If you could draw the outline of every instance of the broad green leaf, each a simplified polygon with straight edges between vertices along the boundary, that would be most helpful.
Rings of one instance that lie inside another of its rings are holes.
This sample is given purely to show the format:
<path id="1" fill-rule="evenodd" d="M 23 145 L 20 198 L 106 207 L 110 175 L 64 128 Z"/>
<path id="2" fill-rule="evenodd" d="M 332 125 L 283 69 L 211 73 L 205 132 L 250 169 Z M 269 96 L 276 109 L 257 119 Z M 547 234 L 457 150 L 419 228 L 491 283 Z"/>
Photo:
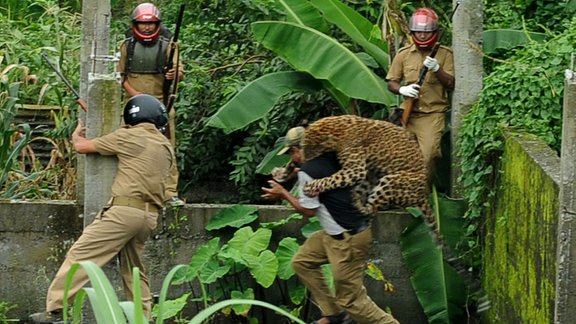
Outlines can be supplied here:
<path id="1" fill-rule="evenodd" d="M 269 112 L 283 96 L 295 91 L 304 92 L 318 92 L 321 88 L 321 84 L 316 80 L 306 73 L 290 71 L 288 72 L 278 72 L 265 75 L 251 82 L 239 92 L 213 115 L 208 120 L 207 125 L 221 129 L 228 134 L 266 116 Z"/>
<path id="2" fill-rule="evenodd" d="M 287 280 L 291 278 L 295 273 L 291 265 L 292 259 L 297 252 L 300 246 L 297 242 L 295 238 L 291 237 L 286 237 L 281 240 L 278 247 L 276 251 L 276 256 L 278 260 L 278 277 L 283 280 Z"/>
<path id="3" fill-rule="evenodd" d="M 281 137 L 276 140 L 273 150 L 267 153 L 260 163 L 257 165 L 256 170 L 257 173 L 265 175 L 269 175 L 275 167 L 285 166 L 290 160 L 290 156 L 287 154 L 277 155 L 278 151 L 284 147 L 284 137 Z"/>
<path id="4" fill-rule="evenodd" d="M 179 284 L 187 282 L 194 280 L 202 270 L 206 268 L 208 263 L 214 262 L 215 257 L 220 250 L 220 237 L 214 237 L 204 244 L 200 246 L 196 252 L 192 255 L 190 263 L 186 267 L 175 273 L 173 283 L 175 284 Z"/>
<path id="5" fill-rule="evenodd" d="M 228 245 L 233 248 L 241 252 L 242 256 L 250 255 L 255 256 L 259 255 L 263 251 L 268 247 L 271 237 L 272 231 L 268 229 L 262 228 L 257 229 L 255 233 L 250 227 L 245 227 L 236 231 L 233 237 L 229 240 Z"/>
<path id="6" fill-rule="evenodd" d="M 232 227 L 237 228 L 252 222 L 258 218 L 258 208 L 241 204 L 237 204 L 223 209 L 211 218 L 205 229 L 209 231 L 218 229 L 229 226 Z"/>
<path id="7" fill-rule="evenodd" d="M 260 227 L 265 228 L 272 229 L 280 227 L 285 225 L 289 223 L 294 220 L 299 220 L 304 219 L 302 215 L 298 213 L 293 213 L 287 217 L 275 222 L 260 223 Z"/>
<path id="8" fill-rule="evenodd" d="M 232 299 L 254 299 L 254 292 L 252 288 L 248 288 L 247 290 L 243 292 L 239 291 L 232 291 L 231 294 Z M 236 314 L 241 316 L 248 317 L 248 313 L 251 309 L 251 305 L 247 304 L 237 304 L 232 306 L 232 308 Z"/>
<path id="9" fill-rule="evenodd" d="M 518 46 L 525 46 L 529 41 L 544 42 L 546 38 L 546 34 L 542 33 L 522 31 L 523 30 L 497 29 L 492 30 L 487 30 L 483 32 L 483 52 L 487 54 L 492 54 L 498 49 L 511 49 Z"/>
<path id="10" fill-rule="evenodd" d="M 334 24 L 350 37 L 355 42 L 361 46 L 365 51 L 373 57 L 384 70 L 387 70 L 390 60 L 388 53 L 386 51 L 387 45 L 380 39 L 372 37 L 378 33 L 374 33 L 374 28 L 380 29 L 357 12 L 357 11 L 338 0 L 311 0 L 312 5 L 319 9 L 323 14 L 326 20 Z"/>
<path id="11" fill-rule="evenodd" d="M 161 289 L 158 301 L 158 311 L 156 320 L 156 324 L 162 324 L 164 320 L 163 316 L 162 316 L 167 294 L 172 281 L 173 281 L 174 275 L 186 267 L 186 265 L 177 265 L 171 269 L 164 279 Z"/>
<path id="12" fill-rule="evenodd" d="M 161 316 L 165 319 L 169 319 L 179 314 L 187 304 L 189 296 L 191 295 L 191 293 L 187 293 L 175 299 L 171 300 L 165 300 Z M 155 304 L 155 309 L 157 306 Z"/>
<path id="13" fill-rule="evenodd" d="M 295 304 L 296 305 L 301 305 L 305 299 L 307 294 L 306 295 L 307 290 L 305 286 L 298 280 L 299 281 L 294 281 L 290 280 L 292 281 L 287 281 L 288 287 L 288 292 L 291 302 Z"/>
<path id="14" fill-rule="evenodd" d="M 293 22 L 298 24 L 307 26 L 318 30 L 324 33 L 326 33 L 330 30 L 328 25 L 322 16 L 311 4 L 309 0 L 276 0 L 275 2 L 278 7 L 285 13 L 287 21 Z"/>
<path id="15" fill-rule="evenodd" d="M 272 304 L 261 301 L 256 300 L 238 299 L 231 299 L 229 300 L 221 301 L 209 307 L 204 309 L 197 314 L 188 324 L 202 324 L 221 309 L 227 307 L 231 305 L 244 304 L 254 305 L 264 307 L 272 310 L 279 314 L 288 318 L 292 321 L 299 324 L 304 324 L 306 323 L 288 312 Z"/>
<path id="16" fill-rule="evenodd" d="M 249 254 L 243 256 L 247 261 L 250 272 L 255 280 L 261 285 L 265 288 L 270 287 L 273 283 L 276 277 L 278 269 L 278 261 L 274 253 L 268 250 L 264 250 L 261 254 L 257 256 Z"/>
<path id="17" fill-rule="evenodd" d="M 304 225 L 301 229 L 301 232 L 304 237 L 308 238 L 310 235 L 319 230 L 322 230 L 322 228 L 317 218 L 318 217 L 312 217 L 308 219 L 308 223 Z"/>
<path id="18" fill-rule="evenodd" d="M 210 284 L 215 282 L 224 276 L 229 273 L 231 267 L 228 264 L 222 265 L 215 260 L 211 260 L 210 262 L 206 263 L 205 268 L 202 269 L 199 274 L 199 280 L 204 284 Z"/>
<path id="19" fill-rule="evenodd" d="M 256 39 L 266 47 L 273 51 L 299 71 L 308 72 L 317 79 L 326 80 L 346 96 L 371 102 L 388 105 L 394 102 L 394 96 L 387 88 L 385 81 L 364 64 L 360 58 L 335 39 L 318 31 L 308 27 L 287 22 L 261 21 L 252 24 L 252 30 Z"/>
<path id="20" fill-rule="evenodd" d="M 411 273 L 411 282 L 417 297 L 430 323 L 457 323 L 463 314 L 462 305 L 465 305 L 467 295 L 463 281 L 451 267 L 445 264 L 442 253 L 438 248 L 422 218 L 416 218 L 403 232 L 400 240 L 402 252 L 405 262 Z"/>

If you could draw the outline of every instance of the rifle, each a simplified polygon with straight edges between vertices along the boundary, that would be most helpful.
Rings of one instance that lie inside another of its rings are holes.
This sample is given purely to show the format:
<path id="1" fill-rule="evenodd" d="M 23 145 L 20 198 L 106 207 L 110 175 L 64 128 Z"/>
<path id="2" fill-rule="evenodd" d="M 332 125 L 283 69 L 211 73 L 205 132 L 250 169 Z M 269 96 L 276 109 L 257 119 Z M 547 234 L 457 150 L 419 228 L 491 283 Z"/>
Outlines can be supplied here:
<path id="1" fill-rule="evenodd" d="M 79 94 L 73 87 L 70 83 L 58 69 L 52 64 L 48 58 L 48 57 L 45 52 L 41 52 L 41 56 L 52 69 L 72 92 L 76 98 L 76 101 L 85 112 L 89 111 L 88 110 L 88 106 L 86 102 L 81 98 Z"/>
<path id="2" fill-rule="evenodd" d="M 179 75 L 179 55 L 176 61 L 176 73 L 175 77 L 176 81 L 173 86 L 172 91 L 171 89 L 173 80 L 169 80 L 165 79 L 163 85 L 163 97 L 164 105 L 166 106 L 167 112 L 171 112 L 170 111 L 173 105 L 176 97 L 177 87 Z M 176 24 L 174 35 L 171 41 L 171 45 L 167 63 L 165 68 L 165 72 L 173 68 L 173 62 L 174 56 L 178 47 L 178 41 L 179 33 L 183 18 L 184 12 L 185 4 L 181 4 Z"/>
<path id="3" fill-rule="evenodd" d="M 403 128 L 406 128 L 410 116 L 414 105 L 417 98 L 408 98 L 403 111 L 401 120 Z M 422 66 L 419 72 L 419 75 L 416 83 L 421 87 L 423 83 L 428 70 L 427 66 Z M 433 58 L 435 57 L 441 44 L 438 41 L 434 46 L 432 51 L 429 56 Z"/>

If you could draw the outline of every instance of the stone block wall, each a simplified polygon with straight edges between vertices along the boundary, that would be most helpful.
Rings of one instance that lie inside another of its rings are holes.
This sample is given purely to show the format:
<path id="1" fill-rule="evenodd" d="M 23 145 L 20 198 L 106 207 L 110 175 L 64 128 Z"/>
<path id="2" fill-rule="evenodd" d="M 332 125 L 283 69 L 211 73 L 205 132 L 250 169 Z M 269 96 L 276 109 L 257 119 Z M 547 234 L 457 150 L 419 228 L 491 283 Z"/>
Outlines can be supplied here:
<path id="1" fill-rule="evenodd" d="M 560 160 L 556 153 L 541 141 L 531 136 L 523 135 L 510 135 L 507 139 L 498 174 L 496 194 L 488 212 L 484 234 L 484 266 L 483 285 L 491 301 L 492 308 L 487 312 L 486 318 L 488 323 L 554 323 L 554 313 L 556 262 L 557 226 L 559 211 L 559 194 Z"/>

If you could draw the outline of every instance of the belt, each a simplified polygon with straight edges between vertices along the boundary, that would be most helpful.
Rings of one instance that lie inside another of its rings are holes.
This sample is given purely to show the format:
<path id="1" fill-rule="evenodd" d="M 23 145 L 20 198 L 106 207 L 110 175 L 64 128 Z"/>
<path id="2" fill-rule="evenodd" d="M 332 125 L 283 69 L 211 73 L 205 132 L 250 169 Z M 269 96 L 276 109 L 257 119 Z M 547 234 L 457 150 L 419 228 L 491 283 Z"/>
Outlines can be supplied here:
<path id="1" fill-rule="evenodd" d="M 145 211 L 153 212 L 158 214 L 159 208 L 152 203 L 143 201 L 143 200 L 137 198 L 125 197 L 121 196 L 117 196 L 112 198 L 110 202 L 110 206 L 123 206 L 136 208 Z"/>
<path id="2" fill-rule="evenodd" d="M 342 240 L 345 238 L 344 233 L 348 233 L 351 236 L 355 235 L 367 229 L 370 225 L 369 221 L 364 221 L 356 227 L 349 230 L 343 233 L 338 234 L 334 235 L 331 235 L 332 238 L 338 240 Z"/>

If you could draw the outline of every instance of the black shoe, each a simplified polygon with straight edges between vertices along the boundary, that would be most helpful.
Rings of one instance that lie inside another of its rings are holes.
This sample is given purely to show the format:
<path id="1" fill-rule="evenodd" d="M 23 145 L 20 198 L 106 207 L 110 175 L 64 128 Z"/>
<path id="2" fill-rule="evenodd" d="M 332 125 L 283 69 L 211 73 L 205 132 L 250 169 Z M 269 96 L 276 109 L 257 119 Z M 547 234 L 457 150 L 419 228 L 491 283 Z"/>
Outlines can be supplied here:
<path id="1" fill-rule="evenodd" d="M 29 319 L 34 323 L 42 323 L 46 324 L 55 323 L 63 323 L 63 317 L 61 309 L 60 311 L 42 312 L 35 313 L 29 316 Z"/>

